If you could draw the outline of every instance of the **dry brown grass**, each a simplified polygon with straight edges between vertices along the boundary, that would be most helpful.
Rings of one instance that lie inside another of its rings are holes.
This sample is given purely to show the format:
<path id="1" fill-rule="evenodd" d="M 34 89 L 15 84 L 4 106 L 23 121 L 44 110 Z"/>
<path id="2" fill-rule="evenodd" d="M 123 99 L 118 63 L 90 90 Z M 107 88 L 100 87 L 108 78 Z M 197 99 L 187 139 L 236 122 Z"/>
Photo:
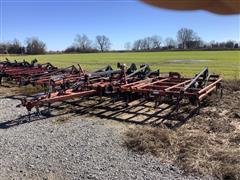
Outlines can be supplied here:
<path id="1" fill-rule="evenodd" d="M 135 151 L 140 152 L 146 153 L 151 152 L 152 154 L 164 157 L 166 153 L 169 154 L 173 154 L 173 148 L 172 150 L 173 144 L 174 141 L 175 143 L 175 134 L 170 132 L 170 130 L 166 129 L 155 128 L 149 127 L 140 127 L 136 128 L 133 128 L 129 129 L 126 133 L 125 145 L 129 148 Z M 172 153 L 167 153 L 167 151 L 169 151 Z M 158 150 L 162 149 L 161 150 L 161 151 Z"/>
<path id="2" fill-rule="evenodd" d="M 171 163 L 176 164 L 187 173 L 192 173 L 198 175 L 210 175 L 216 177 L 220 179 L 225 179 L 227 176 L 231 179 L 240 179 L 240 157 L 239 138 L 239 134 L 234 137 L 230 137 L 227 135 L 210 134 L 199 130 L 192 130 L 187 128 L 187 127 L 179 129 L 176 131 L 161 128 L 151 127 L 137 127 L 127 131 L 124 145 L 128 148 L 135 151 L 145 153 L 151 153 L 159 157 L 163 160 Z"/>
<path id="3" fill-rule="evenodd" d="M 240 79 L 238 79 L 236 78 L 231 80 L 225 81 L 223 83 L 224 88 L 230 90 L 235 91 L 239 91 L 240 89 Z"/>
<path id="4" fill-rule="evenodd" d="M 31 95 L 36 94 L 42 92 L 46 91 L 45 90 L 44 87 L 40 86 L 33 86 L 30 85 L 26 86 L 15 88 L 14 92 L 17 93 L 27 95 Z"/>
<path id="5" fill-rule="evenodd" d="M 225 91 L 223 98 L 219 100 L 215 99 L 216 102 L 208 104 L 208 106 L 202 109 L 199 115 L 195 116 L 182 126 L 175 130 L 171 130 L 164 127 L 136 126 L 133 128 L 127 130 L 125 134 L 124 145 L 131 150 L 143 153 L 150 153 L 161 158 L 164 161 L 175 164 L 187 173 L 198 175 L 209 175 L 219 179 L 240 179 L 240 126 L 239 117 L 234 115 L 239 112 L 240 88 L 240 81 L 229 82 L 224 82 L 224 87 L 229 86 L 223 90 Z M 210 99 L 214 99 L 213 95 Z"/>

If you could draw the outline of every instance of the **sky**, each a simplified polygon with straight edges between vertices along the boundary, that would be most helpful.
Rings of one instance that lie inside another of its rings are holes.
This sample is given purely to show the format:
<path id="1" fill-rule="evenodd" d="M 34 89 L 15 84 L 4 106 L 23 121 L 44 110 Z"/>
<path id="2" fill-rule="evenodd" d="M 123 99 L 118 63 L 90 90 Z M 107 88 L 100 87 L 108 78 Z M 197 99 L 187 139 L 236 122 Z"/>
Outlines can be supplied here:
<path id="1" fill-rule="evenodd" d="M 112 45 L 111 49 L 118 50 L 124 49 L 124 44 L 148 36 L 157 35 L 161 36 L 163 40 L 168 37 L 172 37 L 176 39 L 176 35 L 178 30 L 183 27 L 193 29 L 204 41 L 208 42 L 212 40 L 219 41 L 235 40 L 240 42 L 240 15 L 230 15 L 226 16 L 213 14 L 205 11 L 182 11 L 166 10 L 153 7 L 136 0 L 0 0 L 0 36 L 2 42 L 10 41 L 16 38 L 24 43 L 27 37 L 37 37 L 46 43 L 48 50 L 63 50 L 72 44 L 76 34 L 86 34 L 90 39 L 94 40 L 97 35 L 106 35 L 111 41 Z"/>

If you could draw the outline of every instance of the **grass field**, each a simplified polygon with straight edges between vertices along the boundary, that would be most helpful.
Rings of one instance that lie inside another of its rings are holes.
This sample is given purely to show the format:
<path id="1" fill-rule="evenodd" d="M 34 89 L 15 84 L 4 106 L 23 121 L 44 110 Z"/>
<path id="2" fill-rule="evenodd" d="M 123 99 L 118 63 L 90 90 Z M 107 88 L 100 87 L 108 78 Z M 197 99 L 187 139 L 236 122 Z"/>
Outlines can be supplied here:
<path id="1" fill-rule="evenodd" d="M 116 63 L 119 62 L 129 64 L 133 62 L 139 64 L 146 63 L 150 65 L 152 69 L 160 69 L 161 72 L 176 71 L 183 73 L 185 75 L 193 75 L 208 65 L 210 72 L 219 74 L 226 79 L 240 78 L 240 51 L 183 51 L 181 52 L 154 52 L 132 53 L 102 53 L 80 54 L 65 54 L 43 55 L 19 56 L 1 55 L 0 60 L 3 60 L 7 57 L 12 60 L 17 59 L 22 59 L 31 60 L 37 58 L 40 63 L 49 62 L 57 66 L 62 67 L 66 67 L 70 65 L 76 65 L 77 63 L 81 64 L 84 69 L 91 71 L 102 67 L 108 64 L 116 68 Z"/>

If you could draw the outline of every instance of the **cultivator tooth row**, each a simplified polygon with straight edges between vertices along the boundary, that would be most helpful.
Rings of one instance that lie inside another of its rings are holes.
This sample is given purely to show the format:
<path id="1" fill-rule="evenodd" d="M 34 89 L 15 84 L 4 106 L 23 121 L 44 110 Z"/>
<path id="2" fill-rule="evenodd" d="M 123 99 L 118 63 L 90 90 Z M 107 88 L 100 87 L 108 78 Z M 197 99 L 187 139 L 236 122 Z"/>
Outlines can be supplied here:
<path id="1" fill-rule="evenodd" d="M 165 98 L 170 99 L 175 102 L 177 111 L 183 99 L 189 99 L 190 103 L 200 106 L 201 101 L 213 92 L 221 87 L 221 78 L 217 75 L 208 74 L 208 68 L 205 68 L 193 78 L 188 78 L 182 77 L 178 72 L 171 72 L 167 75 L 160 75 L 159 70 L 155 71 L 151 71 L 149 65 L 143 64 L 138 68 L 134 63 L 128 68 L 123 64 L 117 63 L 118 70 L 114 70 L 110 65 L 90 73 L 84 71 L 79 64 L 78 67 L 72 66 L 63 69 L 59 69 L 49 64 L 47 68 L 43 65 L 36 65 L 36 60 L 32 61 L 32 63 L 20 62 L 11 63 L 8 60 L 0 63 L 1 74 L 11 78 L 20 81 L 22 85 L 30 84 L 48 87 L 48 91 L 32 98 L 26 98 L 22 100 L 22 105 L 26 107 L 29 113 L 34 106 L 38 110 L 40 106 L 47 104 L 50 108 L 50 104 L 76 98 L 95 95 L 100 97 L 108 95 L 113 96 L 112 97 L 117 95 L 118 99 L 124 98 L 127 104 L 131 98 L 133 99 L 144 98 L 147 100 L 153 100 L 156 106 L 162 103 Z"/>

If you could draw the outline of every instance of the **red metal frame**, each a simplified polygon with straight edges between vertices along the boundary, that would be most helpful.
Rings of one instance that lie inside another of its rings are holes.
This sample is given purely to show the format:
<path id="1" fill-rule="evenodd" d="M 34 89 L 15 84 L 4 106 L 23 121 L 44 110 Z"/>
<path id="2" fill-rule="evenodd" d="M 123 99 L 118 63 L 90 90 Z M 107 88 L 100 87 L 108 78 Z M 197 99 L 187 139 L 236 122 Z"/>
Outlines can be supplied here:
<path id="1" fill-rule="evenodd" d="M 28 99 L 23 100 L 23 105 L 27 108 L 28 112 L 29 110 L 30 112 L 33 107 L 38 107 L 48 103 L 51 104 L 51 103 L 63 101 L 71 99 L 78 98 L 91 95 L 96 94 L 96 92 L 95 90 L 91 90 L 81 91 L 74 92 L 73 89 L 68 89 L 68 90 L 62 93 L 56 92 L 44 95 L 39 97 L 40 98 L 28 100 Z"/>
<path id="2" fill-rule="evenodd" d="M 124 85 L 120 88 L 122 92 L 133 92 L 145 94 L 150 94 L 154 96 L 163 96 L 170 95 L 178 97 L 180 96 L 189 97 L 194 97 L 199 101 L 201 101 L 209 94 L 214 90 L 219 88 L 222 79 L 215 75 L 210 75 L 207 86 L 202 88 L 189 88 L 187 91 L 183 92 L 184 87 L 192 80 L 189 78 L 172 78 L 172 77 L 157 79 L 151 79 L 151 81 L 146 83 L 146 81 L 140 82 L 135 82 L 130 84 Z"/>

